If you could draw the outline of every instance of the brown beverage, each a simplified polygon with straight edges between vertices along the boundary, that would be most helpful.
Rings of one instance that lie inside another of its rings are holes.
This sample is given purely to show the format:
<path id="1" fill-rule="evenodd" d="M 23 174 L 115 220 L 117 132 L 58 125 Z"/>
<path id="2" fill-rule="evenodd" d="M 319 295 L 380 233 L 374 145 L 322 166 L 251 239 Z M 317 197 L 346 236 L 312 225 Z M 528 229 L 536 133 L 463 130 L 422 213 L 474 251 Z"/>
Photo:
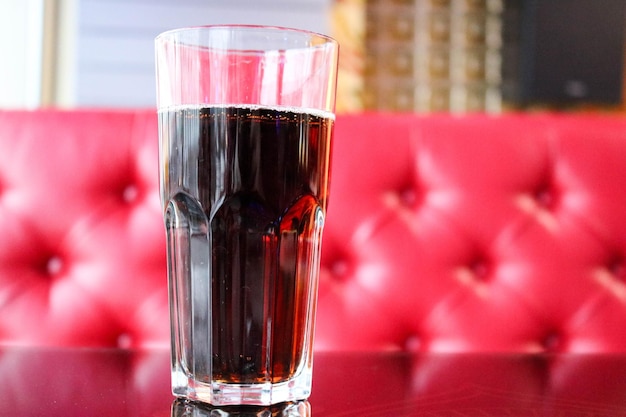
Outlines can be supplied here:
<path id="1" fill-rule="evenodd" d="M 310 336 L 313 323 L 307 321 L 307 315 L 316 303 L 320 242 L 327 202 L 331 134 L 334 119 L 330 114 L 282 108 L 245 107 L 186 107 L 160 112 L 163 174 L 162 184 L 169 244 L 168 263 L 171 278 L 178 283 L 170 295 L 171 304 L 182 316 L 173 326 L 173 339 L 183 356 L 177 360 L 192 373 L 205 375 L 206 381 L 241 383 L 280 382 L 292 378 L 309 358 L 312 341 Z M 180 254 L 191 253 L 188 261 Z"/>

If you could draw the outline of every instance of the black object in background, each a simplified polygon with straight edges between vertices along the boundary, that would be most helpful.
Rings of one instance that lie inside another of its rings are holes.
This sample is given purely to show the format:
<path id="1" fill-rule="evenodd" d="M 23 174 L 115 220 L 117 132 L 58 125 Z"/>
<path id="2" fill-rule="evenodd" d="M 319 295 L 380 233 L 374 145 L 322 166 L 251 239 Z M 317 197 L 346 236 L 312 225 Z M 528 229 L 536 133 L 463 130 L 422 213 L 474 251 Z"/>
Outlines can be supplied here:
<path id="1" fill-rule="evenodd" d="M 622 102 L 624 71 L 624 36 L 626 21 L 626 0 L 506 0 L 504 27 L 505 51 L 503 63 L 503 100 L 523 105 L 538 104 L 562 106 L 585 104 L 615 105 Z"/>

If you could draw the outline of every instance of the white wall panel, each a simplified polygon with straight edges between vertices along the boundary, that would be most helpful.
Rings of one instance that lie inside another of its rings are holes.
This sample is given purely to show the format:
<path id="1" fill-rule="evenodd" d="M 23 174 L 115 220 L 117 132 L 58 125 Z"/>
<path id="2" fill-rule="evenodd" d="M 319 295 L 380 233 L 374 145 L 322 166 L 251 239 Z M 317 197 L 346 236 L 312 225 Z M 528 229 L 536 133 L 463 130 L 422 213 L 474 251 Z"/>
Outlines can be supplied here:
<path id="1" fill-rule="evenodd" d="M 176 0 L 78 0 L 78 27 L 76 39 L 76 75 L 73 87 L 75 99 L 73 104 L 77 106 L 138 107 L 155 107 L 154 50 L 154 37 L 162 31 L 174 28 L 198 25 L 231 23 L 287 26 L 327 33 L 330 0 Z"/>
<path id="2" fill-rule="evenodd" d="M 153 107 L 156 100 L 155 89 L 155 80 L 152 73 L 134 72 L 121 73 L 121 72 L 94 71 L 83 73 L 82 78 L 83 82 L 79 98 L 82 106 L 91 107 L 113 107 L 120 108 Z M 114 88 L 103 88 L 103 86 L 114 86 Z"/>
<path id="3" fill-rule="evenodd" d="M 25 107 L 36 107 L 40 104 L 41 94 L 43 41 L 43 0 L 0 0 L 0 107 L 20 108 Z"/>

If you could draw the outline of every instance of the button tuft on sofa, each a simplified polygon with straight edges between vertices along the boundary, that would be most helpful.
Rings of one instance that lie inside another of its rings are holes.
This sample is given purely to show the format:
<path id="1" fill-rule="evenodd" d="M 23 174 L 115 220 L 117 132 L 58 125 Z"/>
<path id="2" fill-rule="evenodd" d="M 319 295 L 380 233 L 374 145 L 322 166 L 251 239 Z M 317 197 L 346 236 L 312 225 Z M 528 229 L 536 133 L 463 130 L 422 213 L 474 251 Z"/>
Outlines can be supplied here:
<path id="1" fill-rule="evenodd" d="M 607 264 L 606 268 L 615 279 L 622 282 L 622 283 L 626 284 L 626 263 L 623 254 L 614 254 L 610 259 Z"/>
<path id="2" fill-rule="evenodd" d="M 53 255 L 47 260 L 46 265 L 46 271 L 49 276 L 55 276 L 59 275 L 62 271 L 64 267 L 64 263 L 61 257 L 56 255 Z"/>
<path id="3" fill-rule="evenodd" d="M 562 335 L 555 331 L 551 331 L 544 337 L 540 344 L 545 352 L 552 353 L 558 352 L 563 350 L 565 345 Z"/>
<path id="4" fill-rule="evenodd" d="M 139 195 L 139 190 L 137 186 L 133 184 L 129 184 L 124 187 L 122 193 L 122 197 L 124 202 L 128 203 L 132 203 L 136 201 L 138 199 Z"/>

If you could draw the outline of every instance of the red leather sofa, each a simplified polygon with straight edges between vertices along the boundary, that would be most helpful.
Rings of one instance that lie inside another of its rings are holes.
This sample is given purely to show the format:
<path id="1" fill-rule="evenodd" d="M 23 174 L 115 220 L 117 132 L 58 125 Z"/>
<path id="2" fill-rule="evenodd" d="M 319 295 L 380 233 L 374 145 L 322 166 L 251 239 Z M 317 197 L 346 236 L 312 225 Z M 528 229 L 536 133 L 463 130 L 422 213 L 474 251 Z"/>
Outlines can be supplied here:
<path id="1" fill-rule="evenodd" d="M 363 114 L 337 116 L 330 202 L 324 239 L 316 340 L 318 350 L 500 351 L 515 352 L 610 352 L 626 350 L 626 118 L 613 115 L 418 115 Z M 134 347 L 167 346 L 169 340 L 164 238 L 158 187 L 156 113 L 151 110 L 0 111 L 0 345 L 61 345 Z"/>

